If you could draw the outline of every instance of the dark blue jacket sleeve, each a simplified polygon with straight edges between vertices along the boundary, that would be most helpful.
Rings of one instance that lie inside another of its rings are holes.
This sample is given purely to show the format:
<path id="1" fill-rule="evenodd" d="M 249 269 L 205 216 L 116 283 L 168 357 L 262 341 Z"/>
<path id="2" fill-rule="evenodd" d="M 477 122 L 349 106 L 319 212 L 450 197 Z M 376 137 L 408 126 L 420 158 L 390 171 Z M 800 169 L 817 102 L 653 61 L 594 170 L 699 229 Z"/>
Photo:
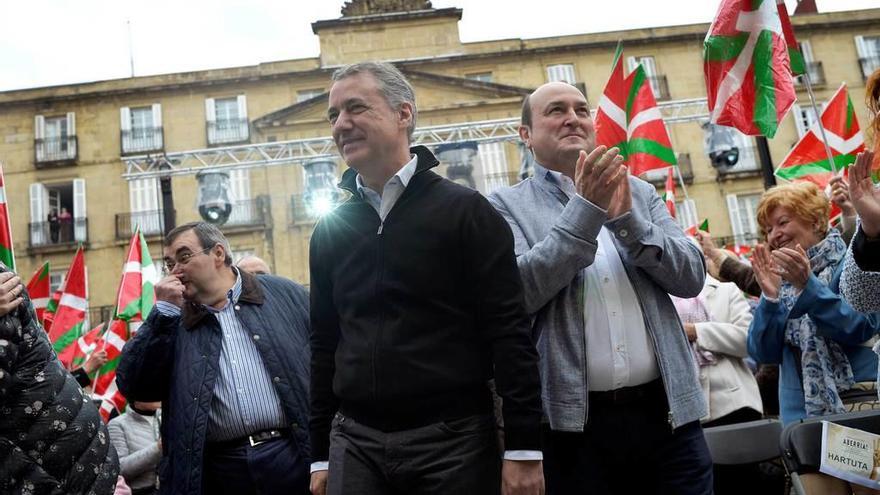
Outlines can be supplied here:
<path id="1" fill-rule="evenodd" d="M 880 333 L 880 313 L 867 314 L 856 311 L 842 297 L 813 275 L 811 275 L 805 288 L 792 308 L 789 318 L 798 318 L 807 314 L 816 325 L 818 336 L 830 338 L 841 343 L 851 345 L 858 345 L 872 338 L 875 334 Z"/>
<path id="2" fill-rule="evenodd" d="M 167 396 L 174 365 L 174 348 L 177 330 L 180 325 L 180 317 L 164 316 L 154 307 L 148 318 L 129 342 L 124 346 L 116 376 L 117 386 L 130 403 L 135 400 L 147 402 L 163 400 Z"/>
<path id="3" fill-rule="evenodd" d="M 747 344 L 749 356 L 759 363 L 770 364 L 781 363 L 783 354 L 785 329 L 789 314 L 781 304 L 769 301 L 762 297 L 760 302 L 756 309 L 749 331 Z"/>

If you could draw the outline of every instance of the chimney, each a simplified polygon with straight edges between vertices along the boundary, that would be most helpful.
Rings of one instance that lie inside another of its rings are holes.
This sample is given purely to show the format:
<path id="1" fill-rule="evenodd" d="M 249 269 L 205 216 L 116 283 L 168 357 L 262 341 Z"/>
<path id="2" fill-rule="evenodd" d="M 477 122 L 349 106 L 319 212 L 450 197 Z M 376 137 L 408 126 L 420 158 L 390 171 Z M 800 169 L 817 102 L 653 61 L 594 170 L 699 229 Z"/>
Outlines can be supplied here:
<path id="1" fill-rule="evenodd" d="M 817 5 L 815 0 L 798 0 L 796 8 L 793 15 L 806 14 L 813 14 L 818 13 Z"/>

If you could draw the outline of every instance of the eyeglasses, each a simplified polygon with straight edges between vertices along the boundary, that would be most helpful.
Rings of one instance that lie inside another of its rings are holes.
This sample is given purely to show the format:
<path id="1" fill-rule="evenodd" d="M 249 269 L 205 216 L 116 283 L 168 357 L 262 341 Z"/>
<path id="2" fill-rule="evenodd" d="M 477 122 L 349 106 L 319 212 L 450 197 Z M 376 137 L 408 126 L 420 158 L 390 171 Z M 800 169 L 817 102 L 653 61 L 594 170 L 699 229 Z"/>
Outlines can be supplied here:
<path id="1" fill-rule="evenodd" d="M 167 274 L 169 274 L 174 270 L 177 265 L 186 265 L 194 257 L 200 254 L 204 254 L 213 249 L 213 245 L 212 247 L 206 248 L 200 251 L 192 253 L 187 252 L 180 255 L 175 258 L 176 259 L 166 258 L 164 260 L 164 268 Z"/>

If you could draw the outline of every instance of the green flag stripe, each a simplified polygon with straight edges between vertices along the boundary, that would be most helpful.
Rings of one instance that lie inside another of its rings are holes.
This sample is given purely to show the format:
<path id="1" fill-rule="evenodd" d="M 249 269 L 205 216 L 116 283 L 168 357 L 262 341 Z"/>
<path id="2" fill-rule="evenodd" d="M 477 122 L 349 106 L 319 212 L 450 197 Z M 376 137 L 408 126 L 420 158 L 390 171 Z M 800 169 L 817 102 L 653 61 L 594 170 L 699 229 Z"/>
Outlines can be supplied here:
<path id="1" fill-rule="evenodd" d="M 13 254 L 11 249 L 6 246 L 0 245 L 0 260 L 10 269 L 14 271 L 15 269 Z"/>
<path id="2" fill-rule="evenodd" d="M 832 172 L 828 159 L 824 159 L 815 162 L 807 163 L 778 169 L 775 173 L 778 177 L 788 180 L 794 180 L 806 176 L 817 174 Z M 835 169 L 840 170 L 854 163 L 855 159 L 855 155 L 838 155 L 834 157 Z"/>
<path id="3" fill-rule="evenodd" d="M 735 36 L 712 36 L 708 37 L 704 44 L 704 59 L 708 62 L 720 62 L 734 59 L 740 55 L 748 39 L 748 33 L 743 33 Z"/>
<path id="4" fill-rule="evenodd" d="M 775 135 L 777 127 L 776 102 L 776 90 L 772 67 L 773 35 L 770 31 L 764 30 L 758 37 L 753 57 L 753 61 L 755 76 L 755 106 L 753 120 L 757 126 L 766 137 L 771 138 Z"/>
<path id="5" fill-rule="evenodd" d="M 140 312 L 142 305 L 143 295 L 140 296 L 142 297 L 134 299 L 127 305 L 123 309 L 117 316 L 121 319 L 126 320 L 132 318 Z M 146 318 L 147 314 L 142 317 Z"/>
<path id="6" fill-rule="evenodd" d="M 633 138 L 628 144 L 630 154 L 639 153 L 645 153 L 654 156 L 663 161 L 673 165 L 677 162 L 675 154 L 673 150 L 656 141 L 644 138 Z"/>
<path id="7" fill-rule="evenodd" d="M 120 355 L 104 364 L 97 373 L 101 375 L 106 375 L 107 373 L 115 371 L 118 366 L 121 356 Z"/>
<path id="8" fill-rule="evenodd" d="M 639 66 L 636 70 L 629 92 L 627 99 L 626 106 L 627 124 L 630 120 L 634 115 L 632 113 L 632 106 L 645 80 L 645 74 L 643 69 Z"/>
<path id="9" fill-rule="evenodd" d="M 790 66 L 792 74 L 797 75 L 803 75 L 806 71 L 806 63 L 804 58 L 802 54 L 798 49 L 793 47 L 789 47 L 788 52 L 790 59 Z"/>
<path id="10" fill-rule="evenodd" d="M 855 119 L 855 113 L 853 105 L 851 99 L 847 96 L 847 107 L 846 130 L 848 134 L 852 129 L 853 122 Z"/>
<path id="11" fill-rule="evenodd" d="M 619 154 L 624 160 L 625 161 L 628 157 L 629 155 L 627 146 L 628 146 L 626 141 L 625 140 L 617 143 L 609 147 L 609 149 L 612 147 L 617 147 L 619 150 Z"/>
<path id="12" fill-rule="evenodd" d="M 81 321 L 76 324 L 69 330 L 60 336 L 52 345 L 56 353 L 59 353 L 73 343 L 80 336 L 80 332 L 83 322 Z"/>

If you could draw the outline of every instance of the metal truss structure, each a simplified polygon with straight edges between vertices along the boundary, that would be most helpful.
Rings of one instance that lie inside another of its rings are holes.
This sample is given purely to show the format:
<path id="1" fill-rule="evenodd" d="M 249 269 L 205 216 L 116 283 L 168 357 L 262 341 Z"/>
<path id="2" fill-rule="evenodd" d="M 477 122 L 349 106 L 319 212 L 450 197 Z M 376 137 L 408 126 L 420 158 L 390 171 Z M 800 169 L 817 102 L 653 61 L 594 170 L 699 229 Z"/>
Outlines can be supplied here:
<path id="1" fill-rule="evenodd" d="M 124 179 L 131 180 L 196 174 L 201 171 L 214 171 L 298 164 L 321 159 L 337 160 L 338 156 L 332 138 L 328 136 L 319 138 L 248 144 L 150 155 L 128 156 L 122 158 L 125 168 Z M 519 118 L 503 119 L 442 125 L 416 129 L 413 136 L 413 144 L 429 146 L 466 142 L 488 142 L 519 141 L 518 129 Z M 707 98 L 698 98 L 658 103 L 667 124 L 708 120 Z"/>

